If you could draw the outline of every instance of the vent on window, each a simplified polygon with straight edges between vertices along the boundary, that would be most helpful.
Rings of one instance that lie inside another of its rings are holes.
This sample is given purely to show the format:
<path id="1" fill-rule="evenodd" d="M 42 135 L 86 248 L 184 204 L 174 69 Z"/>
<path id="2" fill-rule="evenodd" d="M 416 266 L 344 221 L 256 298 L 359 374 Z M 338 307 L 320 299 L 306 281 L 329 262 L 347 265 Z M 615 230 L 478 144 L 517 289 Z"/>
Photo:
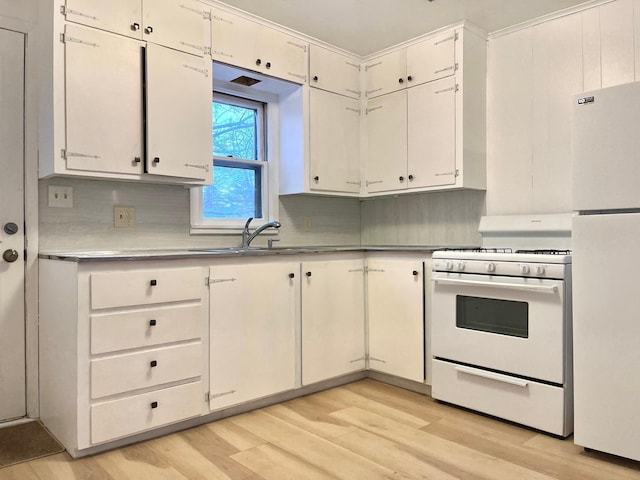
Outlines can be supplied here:
<path id="1" fill-rule="evenodd" d="M 260 80 L 245 76 L 240 76 L 236 78 L 229 82 L 234 83 L 249 87 L 261 82 L 261 80 Z"/>

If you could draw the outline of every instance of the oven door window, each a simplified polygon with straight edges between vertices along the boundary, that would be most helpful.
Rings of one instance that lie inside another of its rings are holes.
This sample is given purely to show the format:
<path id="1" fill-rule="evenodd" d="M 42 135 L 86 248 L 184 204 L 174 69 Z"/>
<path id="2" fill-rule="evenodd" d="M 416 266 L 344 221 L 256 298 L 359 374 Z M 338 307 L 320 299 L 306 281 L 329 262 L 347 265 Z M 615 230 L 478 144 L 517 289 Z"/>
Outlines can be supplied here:
<path id="1" fill-rule="evenodd" d="M 529 338 L 529 315 L 527 302 L 457 295 L 456 300 L 456 327 L 522 338 Z"/>

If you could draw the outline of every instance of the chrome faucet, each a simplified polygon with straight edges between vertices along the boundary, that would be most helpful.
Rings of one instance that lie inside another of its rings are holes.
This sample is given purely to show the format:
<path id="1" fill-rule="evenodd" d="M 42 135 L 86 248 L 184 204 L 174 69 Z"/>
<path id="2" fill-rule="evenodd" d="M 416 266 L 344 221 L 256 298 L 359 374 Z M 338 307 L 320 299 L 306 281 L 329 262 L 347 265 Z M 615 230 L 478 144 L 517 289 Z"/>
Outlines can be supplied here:
<path id="1" fill-rule="evenodd" d="M 257 227 L 253 233 L 249 233 L 249 226 L 254 217 L 250 217 L 246 222 L 244 228 L 242 232 L 242 241 L 241 248 L 249 248 L 250 244 L 254 238 L 260 234 L 264 230 L 268 228 L 273 228 L 277 229 L 281 227 L 281 224 L 277 221 L 271 221 Z"/>

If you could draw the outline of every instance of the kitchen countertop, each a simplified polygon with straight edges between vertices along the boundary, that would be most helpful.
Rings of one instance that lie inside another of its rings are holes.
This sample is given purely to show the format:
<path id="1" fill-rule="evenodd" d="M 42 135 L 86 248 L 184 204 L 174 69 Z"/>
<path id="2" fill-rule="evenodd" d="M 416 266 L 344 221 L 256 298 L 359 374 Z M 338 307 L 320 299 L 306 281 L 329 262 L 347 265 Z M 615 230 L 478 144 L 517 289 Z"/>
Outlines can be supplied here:
<path id="1" fill-rule="evenodd" d="M 238 247 L 216 248 L 156 249 L 132 250 L 108 250 L 61 252 L 39 252 L 39 258 L 78 262 L 97 261 L 109 261 L 182 259 L 191 258 L 238 257 L 274 255 L 292 255 L 345 252 L 405 252 L 428 253 L 445 248 L 475 248 L 466 246 L 332 246 L 296 246 L 292 247 L 278 247 L 270 248 L 252 247 L 243 249 Z"/>

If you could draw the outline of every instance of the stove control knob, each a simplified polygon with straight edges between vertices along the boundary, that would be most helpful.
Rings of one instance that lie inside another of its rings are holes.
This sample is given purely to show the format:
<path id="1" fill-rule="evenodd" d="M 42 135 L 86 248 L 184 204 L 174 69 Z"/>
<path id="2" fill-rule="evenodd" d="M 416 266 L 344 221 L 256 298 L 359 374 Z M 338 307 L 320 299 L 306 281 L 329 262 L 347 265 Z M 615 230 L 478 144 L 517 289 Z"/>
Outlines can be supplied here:
<path id="1" fill-rule="evenodd" d="M 454 266 L 454 263 L 451 261 L 447 261 L 445 267 L 446 270 L 453 270 Z"/>
<path id="2" fill-rule="evenodd" d="M 465 268 L 465 263 L 461 261 L 457 263 L 457 270 L 459 271 L 463 271 Z"/>
<path id="3" fill-rule="evenodd" d="M 487 272 L 491 273 L 495 272 L 496 268 L 496 266 L 495 264 L 490 262 L 486 264 L 486 268 Z"/>
<path id="4" fill-rule="evenodd" d="M 529 265 L 523 264 L 521 265 L 520 266 L 520 270 L 522 274 L 526 275 L 530 273 L 530 269 Z"/>
<path id="5" fill-rule="evenodd" d="M 544 275 L 545 273 L 545 266 L 543 265 L 540 265 L 536 266 L 536 274 L 540 276 Z"/>

